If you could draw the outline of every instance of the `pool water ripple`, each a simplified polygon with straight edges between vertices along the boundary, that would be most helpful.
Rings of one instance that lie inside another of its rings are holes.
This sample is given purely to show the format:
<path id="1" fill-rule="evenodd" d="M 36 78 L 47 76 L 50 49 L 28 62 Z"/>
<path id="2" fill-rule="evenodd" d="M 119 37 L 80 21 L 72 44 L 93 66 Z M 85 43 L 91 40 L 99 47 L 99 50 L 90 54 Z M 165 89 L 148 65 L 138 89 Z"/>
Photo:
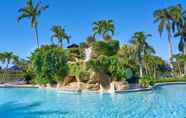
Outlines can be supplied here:
<path id="1" fill-rule="evenodd" d="M 50 90 L 46 90 L 31 88 L 0 88 L 0 118 L 186 118 L 186 85 L 182 84 L 177 84 L 173 85 L 169 85 L 159 86 L 155 87 L 152 91 L 134 92 L 119 94 L 105 94 L 91 93 L 73 94 L 61 93 L 56 91 Z"/>

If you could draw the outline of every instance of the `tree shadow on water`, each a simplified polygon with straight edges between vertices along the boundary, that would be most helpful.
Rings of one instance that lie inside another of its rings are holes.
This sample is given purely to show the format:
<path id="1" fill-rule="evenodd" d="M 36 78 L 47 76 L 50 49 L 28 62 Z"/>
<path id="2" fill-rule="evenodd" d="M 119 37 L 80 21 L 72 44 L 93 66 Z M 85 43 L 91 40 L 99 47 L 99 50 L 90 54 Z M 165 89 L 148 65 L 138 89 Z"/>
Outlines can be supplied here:
<path id="1" fill-rule="evenodd" d="M 51 117 L 52 118 L 55 118 L 53 117 L 52 116 L 52 115 L 56 115 L 58 117 L 54 117 L 57 118 L 58 118 L 59 115 L 59 118 L 64 117 L 65 115 L 72 114 L 68 111 L 64 111 L 52 110 L 39 110 L 39 108 L 42 104 L 41 102 L 37 102 L 30 104 L 21 104 L 17 102 L 8 102 L 6 103 L 0 104 L 0 118 L 50 118 L 51 115 Z"/>

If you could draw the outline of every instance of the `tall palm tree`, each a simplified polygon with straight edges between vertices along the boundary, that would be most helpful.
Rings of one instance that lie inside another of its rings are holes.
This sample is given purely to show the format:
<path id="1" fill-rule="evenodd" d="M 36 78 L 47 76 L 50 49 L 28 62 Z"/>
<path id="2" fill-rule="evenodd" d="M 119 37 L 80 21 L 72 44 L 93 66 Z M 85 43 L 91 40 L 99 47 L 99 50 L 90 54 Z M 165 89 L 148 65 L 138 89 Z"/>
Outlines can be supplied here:
<path id="1" fill-rule="evenodd" d="M 178 47 L 179 51 L 182 52 L 183 55 L 186 55 L 186 19 L 185 17 L 184 24 L 179 26 L 179 30 L 178 31 L 175 35 L 175 37 L 180 37 L 180 41 Z M 185 61 L 184 68 L 184 74 L 186 74 L 186 63 Z"/>
<path id="2" fill-rule="evenodd" d="M 13 52 L 2 52 L 4 53 L 0 53 L 0 59 L 3 64 L 6 64 L 6 69 L 8 69 L 10 63 L 15 63 L 18 59 L 18 55 L 17 57 L 14 53 L 13 55 Z"/>
<path id="3" fill-rule="evenodd" d="M 172 19 L 169 11 L 167 7 L 166 9 L 162 9 L 158 10 L 155 11 L 154 14 L 155 23 L 159 23 L 158 30 L 160 34 L 161 37 L 164 30 L 166 30 L 168 34 L 168 43 L 169 57 L 170 64 L 172 61 L 172 57 L 173 53 L 172 46 Z M 172 67 L 172 64 L 171 65 Z"/>
<path id="4" fill-rule="evenodd" d="M 100 20 L 93 23 L 93 29 L 92 27 L 93 33 L 94 38 L 97 34 L 101 35 L 103 39 L 107 36 L 109 36 L 109 33 L 111 33 L 111 35 L 114 35 L 115 29 L 115 27 L 113 23 L 113 20 Z"/>
<path id="5" fill-rule="evenodd" d="M 5 62 L 5 57 L 4 53 L 0 53 L 0 62 L 3 63 Z"/>
<path id="6" fill-rule="evenodd" d="M 71 38 L 65 31 L 65 30 L 62 26 L 56 25 L 52 27 L 51 30 L 53 34 L 52 33 L 51 39 L 53 43 L 53 39 L 57 39 L 57 40 L 59 43 L 62 48 L 63 46 L 63 40 L 66 40 L 68 44 L 70 42 L 70 38 Z"/>
<path id="7" fill-rule="evenodd" d="M 183 9 L 181 5 L 182 4 L 177 4 L 179 5 L 171 6 L 167 8 L 172 21 L 172 28 L 174 33 L 176 29 L 178 32 L 180 29 L 184 24 L 184 19 L 185 11 L 183 11 Z"/>
<path id="8" fill-rule="evenodd" d="M 177 37 L 181 38 L 180 39 L 180 43 L 179 41 L 178 47 L 179 51 L 183 53 L 183 55 L 186 55 L 186 10 L 185 12 L 180 4 L 179 4 L 175 6 L 171 6 L 170 9 L 169 7 L 173 23 L 173 29 L 175 32 L 175 28 L 177 30 L 174 36 Z M 185 61 L 184 68 L 184 74 L 186 74 L 186 63 Z"/>
<path id="9" fill-rule="evenodd" d="M 143 71 L 144 61 L 144 57 L 145 55 L 149 55 L 156 52 L 155 51 L 147 42 L 148 41 L 146 41 L 149 36 L 151 36 L 150 34 L 146 34 L 143 32 L 136 32 L 132 37 L 131 41 L 130 39 L 130 44 L 132 45 L 135 50 L 134 52 L 135 54 L 135 59 L 138 63 L 139 64 L 140 76 L 141 78 L 143 75 Z"/>
<path id="10" fill-rule="evenodd" d="M 29 19 L 31 24 L 31 27 L 34 28 L 35 32 L 37 46 L 39 49 L 39 43 L 38 28 L 38 24 L 37 17 L 44 11 L 48 8 L 48 5 L 44 5 L 40 2 L 37 2 L 36 5 L 34 5 L 32 0 L 27 0 L 26 5 L 25 7 L 19 9 L 18 11 L 20 14 L 20 16 L 18 18 L 18 22 L 23 19 Z"/>
<path id="11" fill-rule="evenodd" d="M 8 69 L 9 65 L 11 62 L 12 59 L 13 61 L 13 56 L 14 56 L 12 52 L 4 52 L 4 56 L 6 64 L 6 69 Z"/>

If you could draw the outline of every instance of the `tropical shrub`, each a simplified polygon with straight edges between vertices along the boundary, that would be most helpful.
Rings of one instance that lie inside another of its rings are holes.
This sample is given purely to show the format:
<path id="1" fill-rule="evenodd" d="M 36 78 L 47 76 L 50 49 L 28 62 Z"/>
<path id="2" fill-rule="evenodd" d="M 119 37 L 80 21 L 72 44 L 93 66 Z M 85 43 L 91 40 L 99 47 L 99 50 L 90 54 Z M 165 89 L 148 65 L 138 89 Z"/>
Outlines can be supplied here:
<path id="1" fill-rule="evenodd" d="M 33 70 L 36 75 L 36 79 L 38 83 L 46 84 L 47 83 L 61 82 L 68 73 L 69 68 L 68 67 L 67 63 L 68 59 L 68 55 L 66 50 L 65 49 L 54 46 L 51 46 L 47 45 L 37 49 L 32 53 L 31 58 L 33 66 Z"/>
<path id="2" fill-rule="evenodd" d="M 111 57 L 104 56 L 100 56 L 96 59 L 92 59 L 89 63 L 88 62 L 89 68 L 93 69 L 94 72 L 99 72 L 104 73 L 108 75 L 114 80 L 119 81 L 123 80 L 125 81 L 127 79 L 131 77 L 132 70 L 131 72 L 130 68 L 126 68 L 125 66 L 121 64 L 116 56 L 109 56 Z"/>
<path id="3" fill-rule="evenodd" d="M 32 65 L 31 61 L 23 59 L 18 59 L 15 64 L 15 66 L 21 69 L 24 74 L 23 73 L 24 77 L 24 78 L 27 84 L 31 83 L 32 82 L 33 83 L 34 78 L 35 80 L 35 73 L 33 71 Z"/>
<path id="4" fill-rule="evenodd" d="M 117 52 L 119 48 L 119 42 L 114 40 L 112 40 L 108 42 L 104 41 L 96 41 L 93 45 L 93 49 L 97 57 L 101 55 L 110 56 L 115 55 Z"/>
<path id="5" fill-rule="evenodd" d="M 147 88 L 154 85 L 155 82 L 154 81 L 151 77 L 145 76 L 139 79 L 139 83 L 140 87 L 145 88 Z"/>
<path id="6" fill-rule="evenodd" d="M 81 82 L 88 82 L 90 78 L 90 72 L 87 71 L 83 71 L 80 73 L 80 77 L 79 78 Z"/>
<path id="7" fill-rule="evenodd" d="M 83 56 L 82 52 L 79 47 L 74 47 L 72 48 L 68 48 L 69 56 L 70 57 L 69 60 L 70 61 L 74 62 L 75 61 L 81 58 L 83 58 Z"/>
<path id="8" fill-rule="evenodd" d="M 84 82 L 88 81 L 89 77 L 89 74 L 87 70 L 86 69 L 86 64 L 82 62 L 77 62 L 69 64 L 70 73 L 69 74 L 73 76 L 75 76 L 78 81 Z"/>
<path id="9" fill-rule="evenodd" d="M 127 69 L 121 64 L 116 56 L 113 56 L 108 58 L 109 62 L 108 70 L 108 74 L 112 76 L 111 77 L 118 81 L 124 80 L 125 81 L 129 75 L 127 75 L 127 70 L 126 72 Z"/>
<path id="10" fill-rule="evenodd" d="M 186 82 L 186 78 L 184 77 L 177 79 L 179 78 L 174 78 L 168 77 L 170 78 L 162 78 L 158 80 L 156 80 L 156 83 L 169 82 Z"/>
<path id="11" fill-rule="evenodd" d="M 136 83 L 137 82 L 138 74 L 138 68 L 139 68 L 136 61 L 135 60 L 135 56 L 134 51 L 135 51 L 133 47 L 129 45 L 123 45 L 118 51 L 117 56 L 121 64 L 124 65 L 124 66 L 128 72 L 126 72 L 128 80 L 128 82 L 132 83 Z"/>
<path id="12" fill-rule="evenodd" d="M 156 79 L 157 77 L 158 79 L 161 73 L 162 71 L 163 73 L 162 67 L 163 69 L 166 65 L 165 61 L 161 58 L 157 56 L 149 55 L 145 55 L 144 58 L 144 66 L 145 64 L 146 75 L 150 76 Z"/>
<path id="13" fill-rule="evenodd" d="M 95 59 L 90 60 L 87 64 L 87 67 L 93 71 L 96 72 L 102 72 L 107 73 L 107 70 L 109 65 L 107 64 L 109 64 L 108 59 L 108 57 L 106 56 L 100 55 L 102 56 L 100 56 Z"/>

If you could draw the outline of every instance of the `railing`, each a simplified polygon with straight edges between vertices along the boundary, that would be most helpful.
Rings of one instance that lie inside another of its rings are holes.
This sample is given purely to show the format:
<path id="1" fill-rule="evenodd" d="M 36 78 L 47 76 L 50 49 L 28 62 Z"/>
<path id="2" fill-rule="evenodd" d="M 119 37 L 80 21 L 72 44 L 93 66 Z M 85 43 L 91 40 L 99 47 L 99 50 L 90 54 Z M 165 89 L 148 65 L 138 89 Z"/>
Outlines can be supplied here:
<path id="1" fill-rule="evenodd" d="M 0 83 L 3 83 L 15 81 L 19 79 L 24 79 L 24 73 L 22 72 L 0 72 Z"/>

